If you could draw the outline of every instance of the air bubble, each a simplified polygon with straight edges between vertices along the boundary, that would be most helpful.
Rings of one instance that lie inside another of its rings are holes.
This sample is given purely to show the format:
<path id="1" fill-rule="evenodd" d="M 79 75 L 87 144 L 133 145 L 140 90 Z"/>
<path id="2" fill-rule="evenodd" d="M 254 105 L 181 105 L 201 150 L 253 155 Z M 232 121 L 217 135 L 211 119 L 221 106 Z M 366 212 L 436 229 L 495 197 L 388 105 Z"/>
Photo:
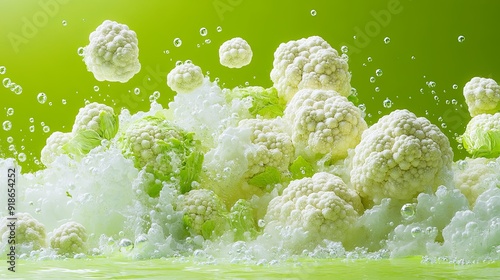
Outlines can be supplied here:
<path id="1" fill-rule="evenodd" d="M 388 98 L 386 98 L 383 102 L 383 107 L 387 108 L 391 108 L 393 104 L 393 102 Z"/>
<path id="2" fill-rule="evenodd" d="M 372 62 L 373 61 L 372 57 L 368 57 L 367 60 L 368 62 Z"/>
<path id="3" fill-rule="evenodd" d="M 381 69 L 377 69 L 375 73 L 376 73 L 376 76 L 380 76 L 379 77 L 383 75 L 383 71 Z"/>
<path id="4" fill-rule="evenodd" d="M 384 39 L 384 43 L 387 44 L 389 44 L 391 40 L 390 37 L 385 37 Z"/>
<path id="5" fill-rule="evenodd" d="M 2 75 L 6 73 L 6 67 L 4 66 L 0 66 L 0 74 L 2 74 Z"/>
<path id="6" fill-rule="evenodd" d="M 176 47 L 180 47 L 182 44 L 182 40 L 179 38 L 175 38 L 173 41 L 174 46 Z"/>
<path id="7" fill-rule="evenodd" d="M 18 158 L 20 162 L 25 162 L 27 158 L 26 154 L 24 153 L 19 153 Z"/>
<path id="8" fill-rule="evenodd" d="M 7 88 L 9 88 L 10 87 L 12 83 L 10 78 L 4 78 L 2 82 L 4 87 Z"/>
<path id="9" fill-rule="evenodd" d="M 37 99 L 40 104 L 44 104 L 47 100 L 47 97 L 45 93 L 41 92 L 37 95 Z"/>
<path id="10" fill-rule="evenodd" d="M 8 121 L 4 121 L 3 124 L 3 128 L 6 132 L 7 131 L 11 130 L 12 126 L 12 123 L 11 122 L 7 120 Z"/>
<path id="11" fill-rule="evenodd" d="M 375 90 L 374 88 L 375 92 L 380 92 L 380 87 L 376 86 L 378 87 L 375 87 Z"/>
<path id="12" fill-rule="evenodd" d="M 119 243 L 120 251 L 129 251 L 133 249 L 134 245 L 134 243 L 130 240 L 126 238 L 124 238 L 119 241 Z"/>
<path id="13" fill-rule="evenodd" d="M 153 93 L 153 97 L 156 99 L 160 98 L 160 94 L 161 95 L 159 91 L 154 91 Z"/>
<path id="14" fill-rule="evenodd" d="M 411 56 L 411 59 L 414 60 L 416 59 L 415 56 Z"/>
<path id="15" fill-rule="evenodd" d="M 12 87 L 11 92 L 12 90 L 15 94 L 19 95 L 22 94 L 23 90 L 21 86 L 16 84 Z"/>
<path id="16" fill-rule="evenodd" d="M 206 44 L 210 44 L 211 42 L 211 40 L 210 39 L 206 39 L 205 42 Z"/>
<path id="17" fill-rule="evenodd" d="M 83 47 L 79 47 L 77 50 L 77 54 L 80 56 L 84 56 L 85 49 Z"/>
<path id="18" fill-rule="evenodd" d="M 134 94 L 137 95 L 139 95 L 141 91 L 140 90 L 139 88 L 135 88 L 134 90 Z"/>
<path id="19" fill-rule="evenodd" d="M 376 78 L 372 76 L 373 77 L 369 77 L 371 78 L 369 79 L 371 83 L 375 83 L 376 79 Z"/>
<path id="20" fill-rule="evenodd" d="M 458 89 L 458 85 L 457 84 L 453 84 L 452 87 L 454 90 Z"/>
<path id="21" fill-rule="evenodd" d="M 202 36 L 206 36 L 208 34 L 208 30 L 204 27 L 203 26 L 200 30 L 200 35 Z"/>
<path id="22" fill-rule="evenodd" d="M 99 86 L 95 85 L 97 86 L 93 86 L 95 87 L 93 88 L 95 92 L 98 92 L 100 90 Z"/>
<path id="23" fill-rule="evenodd" d="M 62 99 L 61 101 L 63 105 L 66 105 L 67 103 L 66 99 Z"/>
<path id="24" fill-rule="evenodd" d="M 32 116 L 29 120 L 30 123 L 33 123 L 34 122 L 34 118 Z"/>
<path id="25" fill-rule="evenodd" d="M 221 26 L 217 26 L 216 30 L 218 31 L 216 32 L 222 32 L 222 27 Z"/>
<path id="26" fill-rule="evenodd" d="M 10 137 L 6 137 L 8 138 L 6 139 L 9 144 L 12 144 L 14 142 L 14 138 L 12 136 L 8 136 Z"/>
<path id="27" fill-rule="evenodd" d="M 316 16 L 317 15 L 317 11 L 315 10 L 311 10 L 310 14 L 311 12 L 311 16 Z"/>
<path id="28" fill-rule="evenodd" d="M 422 229 L 421 228 L 417 226 L 417 227 L 412 228 L 411 231 L 412 236 L 415 238 L 421 235 L 422 231 Z"/>
<path id="29" fill-rule="evenodd" d="M 46 133 L 50 132 L 50 127 L 48 126 L 43 126 L 42 130 L 43 130 L 44 133 Z"/>
<path id="30" fill-rule="evenodd" d="M 363 112 L 367 111 L 366 110 L 366 105 L 365 104 L 362 104 L 358 105 L 358 108 Z"/>
<path id="31" fill-rule="evenodd" d="M 62 20 L 62 24 L 63 26 L 67 26 L 67 21 L 66 20 Z"/>
<path id="32" fill-rule="evenodd" d="M 348 47 L 344 45 L 344 46 L 341 47 L 342 54 L 343 53 L 347 53 L 348 51 Z"/>
<path id="33" fill-rule="evenodd" d="M 29 131 L 33 133 L 34 131 L 35 133 L 35 127 L 36 126 L 32 125 L 29 127 Z"/>
<path id="34" fill-rule="evenodd" d="M 463 35 L 459 35 L 461 36 L 458 36 L 458 42 L 462 43 L 463 41 L 464 43 L 465 37 Z"/>
<path id="35" fill-rule="evenodd" d="M 14 113 L 14 108 L 8 108 L 7 111 L 7 116 L 12 116 Z"/>
<path id="36" fill-rule="evenodd" d="M 416 212 L 415 205 L 411 203 L 406 203 L 408 204 L 403 205 L 401 209 L 401 215 L 403 218 L 408 220 L 413 218 Z"/>
<path id="37" fill-rule="evenodd" d="M 260 228 L 264 228 L 266 224 L 266 223 L 263 219 L 259 219 L 258 221 L 258 225 Z"/>

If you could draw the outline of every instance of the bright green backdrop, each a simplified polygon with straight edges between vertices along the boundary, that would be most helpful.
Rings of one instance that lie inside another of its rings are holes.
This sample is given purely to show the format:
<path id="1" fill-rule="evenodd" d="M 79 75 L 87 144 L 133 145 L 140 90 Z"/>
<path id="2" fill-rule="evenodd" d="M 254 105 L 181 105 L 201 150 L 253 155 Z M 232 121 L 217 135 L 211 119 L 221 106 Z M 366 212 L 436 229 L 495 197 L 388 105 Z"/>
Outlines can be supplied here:
<path id="1" fill-rule="evenodd" d="M 228 87 L 246 84 L 272 86 L 268 75 L 272 67 L 273 53 L 279 43 L 312 35 L 320 35 L 339 51 L 342 45 L 349 46 L 350 66 L 353 75 L 352 84 L 358 91 L 361 102 L 366 103 L 368 123 L 373 123 L 381 116 L 395 109 L 406 107 L 420 116 L 426 116 L 449 136 L 462 133 L 469 117 L 463 101 L 461 88 L 473 76 L 491 77 L 500 81 L 500 17 L 500 1 L 484 0 L 469 1 L 393 0 L 350 1 L 322 0 L 295 1 L 285 0 L 217 0 L 147 1 L 117 0 L 109 1 L 85 0 L 0 0 L 0 65 L 6 66 L 7 70 L 0 79 L 9 78 L 23 88 L 22 94 L 17 95 L 0 85 L 0 124 L 7 120 L 12 121 L 12 130 L 6 131 L 0 128 L 0 156 L 13 156 L 6 138 L 12 135 L 17 152 L 25 152 L 29 158 L 23 163 L 25 172 L 38 167 L 32 161 L 38 157 L 47 137 L 54 131 L 70 131 L 75 116 L 86 100 L 102 102 L 119 109 L 125 107 L 133 112 L 149 109 L 149 97 L 155 90 L 161 93 L 160 103 L 166 106 L 174 93 L 166 86 L 165 77 L 177 60 L 191 59 L 213 78 L 218 77 Z M 77 54 L 77 49 L 88 44 L 88 35 L 106 18 L 126 24 L 138 34 L 142 71 L 126 84 L 97 82 Z M 253 47 L 254 57 L 250 65 L 241 69 L 227 69 L 218 64 L 218 48 L 222 42 L 236 36 L 245 38 Z M 49 98 L 45 104 L 38 103 L 37 94 L 44 91 Z M 392 108 L 384 108 L 383 102 L 387 97 L 393 101 Z M 184 43 L 178 48 L 174 47 L 173 41 L 177 36 Z M 208 35 L 203 38 L 198 30 L 203 27 L 208 28 Z M 51 128 L 49 134 L 42 131 L 42 122 Z M 465 157 L 464 152 L 456 149 L 456 158 Z M 382 69 L 383 75 L 378 78 L 375 74 L 376 69 Z M 7 108 L 15 108 L 12 116 L 7 115 Z M 466 38 L 461 44 L 457 39 L 461 34 Z M 136 87 L 142 91 L 138 96 L 133 93 Z M 390 43 L 384 44 L 384 37 L 390 37 Z M 435 87 L 428 87 L 430 81 L 435 82 Z M 216 31 L 217 26 L 223 27 L 221 32 Z M 369 82 L 372 76 L 377 80 L 373 83 Z M 317 15 L 311 16 L 311 10 L 315 10 Z M 28 130 L 34 124 L 34 133 Z"/>

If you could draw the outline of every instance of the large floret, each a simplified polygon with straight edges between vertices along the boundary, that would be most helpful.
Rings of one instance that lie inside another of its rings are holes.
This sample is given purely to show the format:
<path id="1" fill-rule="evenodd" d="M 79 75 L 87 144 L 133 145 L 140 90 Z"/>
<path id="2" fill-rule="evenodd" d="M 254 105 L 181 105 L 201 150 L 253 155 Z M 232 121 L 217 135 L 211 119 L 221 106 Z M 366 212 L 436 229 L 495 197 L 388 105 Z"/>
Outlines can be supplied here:
<path id="1" fill-rule="evenodd" d="M 57 157 L 65 153 L 63 146 L 67 144 L 73 137 L 73 133 L 65 133 L 57 131 L 49 136 L 46 140 L 46 144 L 43 148 L 41 152 L 41 161 L 44 165 L 48 166 L 52 164 Z"/>
<path id="2" fill-rule="evenodd" d="M 199 87 L 203 84 L 204 76 L 200 67 L 194 64 L 190 61 L 187 61 L 177 66 L 167 74 L 167 84 L 170 88 L 178 93 L 183 93 L 190 92 Z"/>
<path id="3" fill-rule="evenodd" d="M 45 226 L 37 220 L 27 213 L 16 213 L 17 220 L 15 222 L 15 228 L 10 228 L 11 220 L 8 221 L 6 217 L 0 220 L 3 225 L 0 230 L 0 236 L 3 243 L 7 246 L 12 243 L 8 242 L 9 237 L 15 237 L 15 244 L 22 245 L 29 245 L 32 250 L 37 250 L 46 246 L 46 237 Z"/>
<path id="4" fill-rule="evenodd" d="M 500 185 L 500 161 L 480 157 L 475 159 L 467 158 L 454 163 L 453 168 L 454 181 L 455 185 L 465 196 L 468 200 L 471 206 L 474 205 L 478 196 L 491 187 Z"/>
<path id="5" fill-rule="evenodd" d="M 71 222 L 66 223 L 62 225 L 58 228 L 53 231 L 52 236 L 50 240 L 51 247 L 57 251 L 61 255 L 71 254 L 85 253 L 87 249 L 87 244 L 86 244 L 88 237 L 84 226 L 76 222 Z"/>
<path id="6" fill-rule="evenodd" d="M 134 75 L 140 71 L 141 66 L 138 57 L 139 53 L 137 36 L 135 32 L 129 29 L 127 25 L 118 23 L 114 21 L 106 20 L 94 31 L 90 34 L 89 39 L 90 43 L 84 49 L 84 61 L 89 71 L 93 73 L 95 78 L 99 81 L 103 81 L 120 82 L 124 83 L 131 79 Z"/>
<path id="7" fill-rule="evenodd" d="M 435 190 L 446 172 L 450 170 L 453 157 L 453 153 L 448 139 L 438 128 L 423 117 L 418 118 L 412 113 L 407 110 L 397 110 L 382 118 L 363 133 L 361 141 L 356 148 L 352 162 L 351 181 L 354 187 L 364 199 L 378 203 L 384 198 L 392 198 L 405 201 L 415 198 L 418 194 L 427 190 Z"/>
<path id="8" fill-rule="evenodd" d="M 464 86 L 463 91 L 464 96 L 471 116 L 473 117 L 480 114 L 492 114 L 496 113 L 500 111 L 500 86 L 493 79 L 477 77 L 474 77 Z"/>
<path id="9" fill-rule="evenodd" d="M 462 135 L 460 139 L 465 149 L 474 157 L 486 157 L 491 158 L 500 156 L 500 112 L 493 115 L 489 114 L 481 114 L 474 117 L 470 120 L 463 135 Z"/>
<path id="10" fill-rule="evenodd" d="M 298 91 L 305 88 L 316 89 L 334 90 L 344 96 L 349 96 L 351 87 L 350 82 L 351 74 L 349 73 L 347 60 L 339 56 L 337 51 L 333 48 L 322 38 L 318 36 L 313 36 L 295 41 L 280 44 L 274 54 L 273 68 L 270 75 L 273 82 L 278 91 L 287 101 L 292 99 L 293 95 Z"/>
<path id="11" fill-rule="evenodd" d="M 359 215 L 358 211 L 363 211 L 359 196 L 354 191 L 349 189 L 339 177 L 329 173 L 321 172 L 314 175 L 315 176 L 292 181 L 284 190 L 282 195 L 275 198 L 269 203 L 268 210 L 265 219 L 267 223 L 266 231 L 273 232 L 276 228 L 283 235 L 287 235 L 291 233 L 285 231 L 298 231 L 306 234 L 305 239 L 301 240 L 290 240 L 291 243 L 299 242 L 300 246 L 305 246 L 317 244 L 324 239 L 335 241 L 342 241 L 346 240 L 346 233 L 354 224 Z"/>
<path id="12" fill-rule="evenodd" d="M 240 68 L 249 64 L 251 61 L 253 54 L 252 50 L 250 46 L 247 41 L 241 38 L 237 37 L 232 39 L 225 42 L 220 46 L 219 51 L 220 64 L 226 67 L 231 68 Z"/>
<path id="13" fill-rule="evenodd" d="M 189 133 L 183 130 L 164 118 L 155 116 L 147 116 L 132 123 L 120 138 L 120 145 L 125 156 L 132 158 L 136 167 L 154 175 L 155 179 L 175 184 L 181 193 L 189 192 L 192 182 L 197 180 L 203 160 L 203 154 L 200 150 L 200 142 L 192 138 L 194 133 Z M 157 197 L 163 185 L 155 183 L 146 190 L 149 195 L 153 197 Z"/>
<path id="14" fill-rule="evenodd" d="M 368 127 L 362 116 L 361 110 L 343 96 L 332 90 L 323 90 L 303 89 L 296 93 L 287 106 L 284 117 L 290 123 L 292 132 L 292 138 L 293 142 L 300 154 L 310 158 L 315 158 L 317 155 L 322 156 L 328 154 L 334 159 L 340 159 L 346 157 L 348 149 L 354 148 L 360 142 L 362 132 Z"/>

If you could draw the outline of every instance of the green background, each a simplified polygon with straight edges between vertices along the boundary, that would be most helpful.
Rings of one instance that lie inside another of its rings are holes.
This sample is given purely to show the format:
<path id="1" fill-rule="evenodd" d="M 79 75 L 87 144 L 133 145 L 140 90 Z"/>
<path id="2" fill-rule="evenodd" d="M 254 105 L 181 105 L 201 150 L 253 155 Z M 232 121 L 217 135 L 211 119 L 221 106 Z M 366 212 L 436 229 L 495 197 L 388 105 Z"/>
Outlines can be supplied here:
<path id="1" fill-rule="evenodd" d="M 212 79 L 219 77 L 224 86 L 231 87 L 245 84 L 271 86 L 270 75 L 274 51 L 280 43 L 313 35 L 321 36 L 340 52 L 340 47 L 347 44 L 353 86 L 357 89 L 361 102 L 366 104 L 367 120 L 370 124 L 394 109 L 407 108 L 419 116 L 426 116 L 450 137 L 457 159 L 465 156 L 464 151 L 457 148 L 457 142 L 451 138 L 461 133 L 470 118 L 463 100 L 462 86 L 474 76 L 490 77 L 500 81 L 500 28 L 500 1 L 487 0 L 471 1 L 391 0 L 353 1 L 315 0 L 302 1 L 278 0 L 194 0 L 172 1 L 22 0 L 0 0 L 0 64 L 7 68 L 0 81 L 7 77 L 24 88 L 22 94 L 18 95 L 0 85 L 0 124 L 7 120 L 12 121 L 12 130 L 6 131 L 0 128 L 0 157 L 10 157 L 14 155 L 8 148 L 7 137 L 12 135 L 17 152 L 25 152 L 28 158 L 23 164 L 24 172 L 40 168 L 34 163 L 51 132 L 58 131 L 70 131 L 75 116 L 86 100 L 105 103 L 117 109 L 126 108 L 133 112 L 149 109 L 149 96 L 155 91 L 162 93 L 158 102 L 166 106 L 174 94 L 166 85 L 166 75 L 174 66 L 176 61 L 189 59 L 210 73 Z M 138 34 L 142 70 L 126 84 L 96 81 L 76 52 L 78 48 L 87 45 L 89 34 L 107 18 L 127 25 Z M 252 64 L 241 69 L 226 69 L 218 63 L 218 47 L 225 41 L 236 36 L 245 38 L 252 47 L 254 54 Z M 37 102 L 37 94 L 44 91 L 49 99 L 44 105 Z M 388 97 L 393 103 L 392 108 L 385 108 L 382 103 Z M 173 38 L 180 38 L 183 43 L 179 48 L 173 46 Z M 209 30 L 207 36 L 201 36 L 199 31 L 203 26 Z M 42 122 L 51 128 L 49 134 L 42 131 Z M 374 74 L 380 68 L 384 73 L 379 78 Z M 7 108 L 15 108 L 12 116 L 7 115 Z M 461 35 L 465 36 L 465 41 L 460 43 L 457 39 Z M 390 38 L 390 44 L 383 43 L 385 36 Z M 133 94 L 135 87 L 141 90 L 139 95 Z M 427 86 L 432 80 L 436 87 Z M 369 82 L 372 76 L 377 80 L 373 83 Z M 317 15 L 311 16 L 311 10 L 315 10 Z M 218 26 L 222 28 L 221 32 L 215 31 Z M 33 124 L 34 132 L 28 130 Z"/>

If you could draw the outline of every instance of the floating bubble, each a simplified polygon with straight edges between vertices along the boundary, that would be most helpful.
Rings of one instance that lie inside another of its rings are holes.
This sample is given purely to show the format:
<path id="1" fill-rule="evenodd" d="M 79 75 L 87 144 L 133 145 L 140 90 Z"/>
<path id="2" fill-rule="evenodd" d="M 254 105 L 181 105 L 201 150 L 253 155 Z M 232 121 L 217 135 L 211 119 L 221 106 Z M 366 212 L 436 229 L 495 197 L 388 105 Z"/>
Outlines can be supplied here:
<path id="1" fill-rule="evenodd" d="M 3 122 L 3 128 L 6 132 L 7 131 L 11 130 L 12 126 L 12 125 L 11 121 L 10 121 L 7 120 Z"/>
<path id="2" fill-rule="evenodd" d="M 391 40 L 390 37 L 385 37 L 384 39 L 384 43 L 387 44 L 389 44 Z"/>
<path id="3" fill-rule="evenodd" d="M 34 132 L 35 131 L 35 127 L 36 126 L 32 125 L 29 127 L 29 131 L 32 132 Z"/>
<path id="4" fill-rule="evenodd" d="M 417 227 L 412 228 L 411 231 L 412 236 L 415 238 L 421 235 L 422 231 L 422 229 L 421 228 L 417 226 Z"/>
<path id="5" fill-rule="evenodd" d="M 84 56 L 85 49 L 83 48 L 85 47 L 79 47 L 77 50 L 77 54 L 80 56 Z"/>
<path id="6" fill-rule="evenodd" d="M 403 218 L 408 220 L 409 219 L 413 218 L 416 212 L 415 205 L 411 203 L 406 203 L 408 204 L 404 204 L 401 209 L 401 215 Z"/>
<path id="7" fill-rule="evenodd" d="M 14 108 L 8 108 L 7 111 L 7 116 L 12 116 L 14 113 Z"/>
<path id="8" fill-rule="evenodd" d="M 436 85 L 437 84 L 433 81 L 428 81 L 430 82 L 427 82 L 428 87 L 430 88 L 434 88 Z"/>
<path id="9" fill-rule="evenodd" d="M 210 44 L 211 42 L 211 40 L 210 39 L 206 39 L 205 42 L 206 44 Z"/>
<path id="10" fill-rule="evenodd" d="M 139 88 L 135 88 L 134 90 L 134 94 L 137 95 L 139 95 L 141 91 L 140 90 Z"/>
<path id="11" fill-rule="evenodd" d="M 165 50 L 164 53 L 168 55 L 170 52 L 169 50 Z"/>
<path id="12" fill-rule="evenodd" d="M 63 26 L 67 26 L 67 21 L 66 20 L 62 20 L 62 24 Z"/>
<path id="13" fill-rule="evenodd" d="M 266 224 L 266 223 L 263 219 L 259 219 L 258 221 L 258 225 L 260 228 L 264 228 Z"/>
<path id="14" fill-rule="evenodd" d="M 9 88 L 10 87 L 12 83 L 10 79 L 11 78 L 4 78 L 2 82 L 4 87 L 7 88 Z"/>
<path id="15" fill-rule="evenodd" d="M 452 87 L 452 88 L 456 90 L 457 88 L 458 90 L 458 85 L 457 84 L 453 84 Z"/>
<path id="16" fill-rule="evenodd" d="M 6 67 L 4 66 L 0 66 L 0 74 L 5 74 L 6 72 Z"/>
<path id="17" fill-rule="evenodd" d="M 45 93 L 44 92 L 40 92 L 37 96 L 37 99 L 40 104 L 44 104 L 47 100 L 47 97 Z"/>
<path id="18" fill-rule="evenodd" d="M 97 86 L 93 86 L 95 87 L 93 88 L 95 92 L 98 92 L 100 90 L 99 86 L 95 85 Z"/>
<path id="19" fill-rule="evenodd" d="M 461 36 L 458 36 L 458 42 L 462 43 L 463 41 L 464 43 L 465 37 L 463 35 L 459 35 Z"/>
<path id="20" fill-rule="evenodd" d="M 216 32 L 221 32 L 222 31 L 222 27 L 221 26 L 217 26 L 216 30 L 218 31 Z"/>
<path id="21" fill-rule="evenodd" d="M 42 130 L 43 130 L 44 133 L 46 133 L 50 132 L 50 127 L 48 126 L 43 126 Z"/>
<path id="22" fill-rule="evenodd" d="M 63 105 L 66 105 L 67 103 L 66 99 L 62 99 L 61 101 Z"/>
<path id="23" fill-rule="evenodd" d="M 310 14 L 311 12 L 311 16 L 316 16 L 317 15 L 317 11 L 313 9 L 314 10 L 311 10 Z"/>
<path id="24" fill-rule="evenodd" d="M 341 47 L 342 54 L 343 53 L 347 53 L 348 51 L 348 47 L 344 45 L 344 46 Z"/>
<path id="25" fill-rule="evenodd" d="M 32 116 L 29 120 L 30 123 L 33 123 L 34 122 L 34 118 Z"/>
<path id="26" fill-rule="evenodd" d="M 202 36 L 206 36 L 208 34 L 208 30 L 204 27 L 203 26 L 200 30 L 200 35 Z"/>
<path id="27" fill-rule="evenodd" d="M 371 83 L 375 83 L 376 79 L 376 78 L 372 76 L 373 77 L 369 77 L 371 78 L 369 79 Z"/>
<path id="28" fill-rule="evenodd" d="M 416 59 L 415 56 L 411 56 L 411 59 L 414 60 Z"/>
<path id="29" fill-rule="evenodd" d="M 141 235 L 138 236 L 135 240 L 134 248 L 135 247 L 136 247 L 140 248 L 145 245 L 145 244 L 148 240 L 147 236 L 141 234 Z"/>
<path id="30" fill-rule="evenodd" d="M 366 111 L 366 105 L 365 104 L 361 104 L 359 106 L 358 104 L 358 108 L 363 112 Z"/>
<path id="31" fill-rule="evenodd" d="M 134 243 L 130 240 L 126 238 L 124 238 L 119 241 L 119 243 L 120 251 L 129 251 L 133 249 L 134 245 Z"/>
<path id="32" fill-rule="evenodd" d="M 174 46 L 176 47 L 180 47 L 182 44 L 182 40 L 179 38 L 175 38 L 173 41 Z"/>
<path id="33" fill-rule="evenodd" d="M 387 108 L 391 108 L 393 104 L 393 102 L 388 98 L 386 98 L 383 102 L 383 107 Z"/>
<path id="34" fill-rule="evenodd" d="M 380 87 L 376 86 L 378 87 L 375 87 L 375 90 L 374 88 L 375 92 L 380 92 Z"/>
<path id="35" fill-rule="evenodd" d="M 368 62 L 372 62 L 373 61 L 372 57 L 368 57 L 367 60 Z"/>
<path id="36" fill-rule="evenodd" d="M 6 137 L 8 138 L 6 139 L 9 144 L 12 144 L 14 142 L 14 138 L 12 136 L 8 136 L 10 137 Z"/>
<path id="37" fill-rule="evenodd" d="M 21 162 L 25 162 L 27 158 L 26 154 L 24 153 L 19 153 L 18 156 L 19 161 Z"/>
<path id="38" fill-rule="evenodd" d="M 383 75 L 383 71 L 381 69 L 377 69 L 375 73 L 376 73 L 376 75 L 380 77 L 381 76 Z"/>
<path id="39" fill-rule="evenodd" d="M 159 91 L 154 91 L 153 94 L 152 94 L 155 99 L 159 99 L 161 94 L 160 93 Z"/>

